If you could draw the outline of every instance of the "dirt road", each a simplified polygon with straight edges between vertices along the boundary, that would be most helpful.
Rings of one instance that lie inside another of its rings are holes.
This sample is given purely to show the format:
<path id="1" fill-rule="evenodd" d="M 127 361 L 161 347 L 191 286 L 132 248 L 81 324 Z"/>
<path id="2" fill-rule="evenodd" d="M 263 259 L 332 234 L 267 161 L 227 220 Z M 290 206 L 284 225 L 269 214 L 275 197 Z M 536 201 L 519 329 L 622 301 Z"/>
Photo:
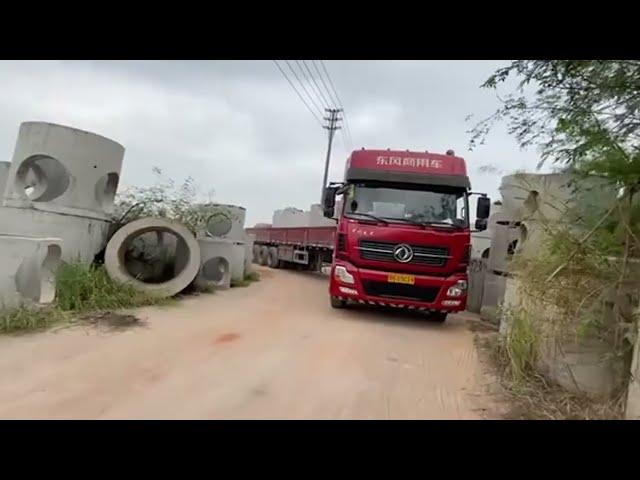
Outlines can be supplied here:
<path id="1" fill-rule="evenodd" d="M 460 316 L 453 316 L 442 326 L 420 318 L 365 310 L 334 310 L 329 307 L 326 278 L 305 272 L 264 270 L 262 281 L 243 288 L 190 298 L 174 306 L 139 309 L 135 314 L 146 322 L 146 326 L 115 333 L 86 326 L 16 337 L 0 337 L 0 418 L 201 419 L 209 418 L 266 419 L 384 419 L 389 418 L 480 419 L 479 384 L 482 380 L 472 338 Z"/>

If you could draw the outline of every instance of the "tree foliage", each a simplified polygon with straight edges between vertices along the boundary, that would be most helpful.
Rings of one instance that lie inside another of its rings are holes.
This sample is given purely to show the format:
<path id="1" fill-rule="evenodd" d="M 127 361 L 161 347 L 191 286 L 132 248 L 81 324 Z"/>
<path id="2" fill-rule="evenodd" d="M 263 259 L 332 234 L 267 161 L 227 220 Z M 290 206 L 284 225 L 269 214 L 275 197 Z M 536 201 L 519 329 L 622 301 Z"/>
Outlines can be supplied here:
<path id="1" fill-rule="evenodd" d="M 194 233 L 205 227 L 207 221 L 218 218 L 234 219 L 234 215 L 226 208 L 211 201 L 213 194 L 212 189 L 207 193 L 208 201 L 198 201 L 198 188 L 195 181 L 192 177 L 188 177 L 179 185 L 173 180 L 164 176 L 161 169 L 154 167 L 153 172 L 157 180 L 152 186 L 142 187 L 135 186 L 125 189 L 117 194 L 114 219 L 119 225 L 139 218 L 148 217 L 165 218 L 181 222 Z"/>
<path id="2" fill-rule="evenodd" d="M 497 121 L 506 121 L 509 131 L 523 148 L 534 145 L 539 147 L 541 156 L 540 167 L 547 159 L 581 173 L 606 177 L 619 184 L 637 189 L 640 182 L 640 62 L 636 60 L 551 60 L 522 60 L 512 62 L 489 77 L 482 86 L 491 89 L 496 89 L 511 77 L 519 80 L 514 92 L 501 99 L 503 104 L 494 114 L 478 123 L 472 130 L 471 149 L 483 142 L 487 134 Z"/>

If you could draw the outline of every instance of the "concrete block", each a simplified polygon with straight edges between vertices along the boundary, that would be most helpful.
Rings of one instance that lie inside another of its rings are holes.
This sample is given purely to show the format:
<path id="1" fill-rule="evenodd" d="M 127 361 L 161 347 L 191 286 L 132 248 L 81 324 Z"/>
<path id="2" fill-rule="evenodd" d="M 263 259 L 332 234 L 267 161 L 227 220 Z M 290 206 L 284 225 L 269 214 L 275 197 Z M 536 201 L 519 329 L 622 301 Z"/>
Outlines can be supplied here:
<path id="1" fill-rule="evenodd" d="M 309 213 L 293 207 L 288 207 L 281 210 L 276 210 L 273 215 L 272 224 L 273 228 L 307 227 L 309 224 Z"/>
<path id="2" fill-rule="evenodd" d="M 124 155 L 124 147 L 116 142 L 96 134 L 69 127 L 43 122 L 26 122 L 21 124 L 15 149 L 4 193 L 3 205 L 14 207 L 28 207 L 40 210 L 107 220 L 113 207 Z"/>
<path id="3" fill-rule="evenodd" d="M 498 324 L 498 306 L 503 302 L 507 277 L 502 275 L 497 275 L 487 270 L 484 281 L 484 286 L 480 314 L 483 319 L 492 321 Z"/>
<path id="4" fill-rule="evenodd" d="M 200 246 L 190 231 L 182 224 L 164 219 L 148 218 L 143 218 L 125 225 L 114 234 L 107 245 L 105 256 L 105 266 L 109 275 L 113 279 L 122 283 L 129 283 L 141 291 L 160 296 L 171 296 L 180 292 L 192 282 L 200 269 Z M 132 249 L 135 239 L 150 232 L 158 232 L 175 236 L 177 242 L 175 248 L 175 267 L 170 278 L 156 283 L 145 282 L 135 276 L 131 269 L 131 264 L 127 258 L 127 253 Z"/>
<path id="5" fill-rule="evenodd" d="M 337 225 L 336 221 L 331 219 L 324 216 L 322 206 L 319 204 L 312 204 L 309 211 L 309 222 L 308 226 L 311 227 L 334 226 Z M 336 216 L 338 211 L 338 206 L 336 203 Z"/>
<path id="6" fill-rule="evenodd" d="M 10 162 L 0 162 L 0 199 L 3 198 L 5 188 L 11 164 Z"/>
<path id="7" fill-rule="evenodd" d="M 625 374 L 624 368 L 625 364 L 624 359 L 611 356 L 612 349 L 610 345 L 591 338 L 559 338 L 555 336 L 548 336 L 541 339 L 538 354 L 538 363 L 537 368 L 548 378 L 569 391 L 576 393 L 583 393 L 593 397 L 610 398 L 623 385 Z"/>
<path id="8" fill-rule="evenodd" d="M 504 273 L 509 272 L 509 263 L 520 242 L 522 232 L 519 226 L 512 224 L 506 224 L 505 214 L 501 213 L 496 216 L 496 223 L 492 231 L 490 250 L 488 262 L 488 270 L 492 271 L 496 271 Z"/>
<path id="9" fill-rule="evenodd" d="M 566 216 L 568 209 L 576 207 L 582 211 L 591 213 L 605 210 L 610 203 L 615 198 L 616 192 L 612 186 L 602 179 L 594 177 L 579 180 L 569 174 L 543 174 L 521 173 L 503 177 L 499 188 L 502 196 L 503 211 L 510 220 L 523 220 L 528 219 L 550 221 L 560 221 Z"/>
<path id="10" fill-rule="evenodd" d="M 49 304 L 55 299 L 55 272 L 60 263 L 62 239 L 56 238 L 42 238 L 0 234 L 0 261 L 2 265 L 0 272 L 0 308 L 10 308 L 24 303 L 31 302 L 38 304 Z"/>
<path id="11" fill-rule="evenodd" d="M 105 246 L 111 223 L 105 220 L 61 214 L 28 208 L 0 207 L 0 234 L 17 234 L 35 237 L 50 237 L 62 239 L 62 260 L 66 262 L 79 261 L 85 263 L 89 263 L 93 261 L 96 254 L 100 252 Z"/>
<path id="12" fill-rule="evenodd" d="M 507 334 L 510 326 L 509 322 L 510 320 L 510 312 L 518 309 L 520 305 L 519 299 L 520 291 L 520 283 L 518 277 L 506 277 L 505 284 L 505 289 L 503 299 L 501 303 L 502 307 L 499 316 L 499 332 L 502 336 Z"/>

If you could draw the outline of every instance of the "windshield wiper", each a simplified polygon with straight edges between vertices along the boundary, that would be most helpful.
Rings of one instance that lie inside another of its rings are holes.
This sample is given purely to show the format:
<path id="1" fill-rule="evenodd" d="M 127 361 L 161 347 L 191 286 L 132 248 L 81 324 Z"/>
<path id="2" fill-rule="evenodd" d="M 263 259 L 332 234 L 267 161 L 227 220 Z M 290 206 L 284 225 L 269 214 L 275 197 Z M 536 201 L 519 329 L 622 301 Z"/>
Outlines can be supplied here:
<path id="1" fill-rule="evenodd" d="M 396 221 L 408 223 L 419 226 L 424 226 L 425 224 L 421 222 L 414 220 L 401 218 L 391 217 L 381 217 L 387 220 Z"/>
<path id="2" fill-rule="evenodd" d="M 460 228 L 459 226 L 451 223 L 438 221 L 426 221 L 421 223 L 424 225 L 441 225 L 454 228 Z"/>
<path id="3" fill-rule="evenodd" d="M 359 215 L 370 218 L 377 221 L 381 223 L 388 224 L 388 222 L 382 218 L 371 214 L 359 212 L 349 212 L 348 215 Z"/>

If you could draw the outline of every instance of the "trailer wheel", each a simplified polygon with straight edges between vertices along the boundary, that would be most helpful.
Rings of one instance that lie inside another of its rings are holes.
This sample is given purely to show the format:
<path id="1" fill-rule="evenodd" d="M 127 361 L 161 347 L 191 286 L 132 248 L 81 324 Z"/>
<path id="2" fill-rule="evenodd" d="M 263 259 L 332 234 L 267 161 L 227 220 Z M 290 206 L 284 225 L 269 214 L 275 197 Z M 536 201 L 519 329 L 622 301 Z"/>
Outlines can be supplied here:
<path id="1" fill-rule="evenodd" d="M 254 245 L 253 248 L 253 255 L 252 262 L 255 263 L 259 263 L 260 261 L 260 256 L 261 246 L 259 245 Z"/>
<path id="2" fill-rule="evenodd" d="M 265 266 L 268 264 L 269 248 L 265 246 L 260 247 L 259 260 L 259 264 L 263 266 Z"/>
<path id="3" fill-rule="evenodd" d="M 276 247 L 271 247 L 268 249 L 267 258 L 267 265 L 271 268 L 278 268 L 280 267 L 278 257 L 278 251 Z"/>
<path id="4" fill-rule="evenodd" d="M 330 299 L 331 307 L 334 308 L 338 309 L 345 308 L 347 304 L 347 302 L 337 297 L 331 296 Z"/>

